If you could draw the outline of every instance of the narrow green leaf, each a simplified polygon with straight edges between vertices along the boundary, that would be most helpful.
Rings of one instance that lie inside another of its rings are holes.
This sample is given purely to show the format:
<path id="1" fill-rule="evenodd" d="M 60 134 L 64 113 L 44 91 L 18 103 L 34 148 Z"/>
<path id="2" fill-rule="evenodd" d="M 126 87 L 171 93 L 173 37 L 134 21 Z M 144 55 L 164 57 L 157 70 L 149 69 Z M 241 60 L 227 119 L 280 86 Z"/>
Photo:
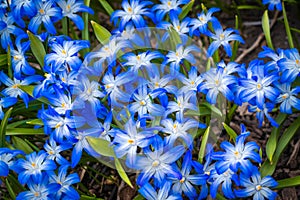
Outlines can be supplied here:
<path id="1" fill-rule="evenodd" d="M 271 38 L 270 29 L 269 18 L 268 14 L 268 10 L 266 10 L 263 15 L 262 21 L 262 25 L 263 31 L 264 32 L 267 44 L 271 49 L 274 49 Z"/>
<path id="2" fill-rule="evenodd" d="M 27 122 L 31 120 L 19 120 L 21 121 L 17 121 L 12 123 L 7 124 L 6 131 L 8 129 L 15 128 L 26 123 Z M 14 112 L 15 111 L 12 112 L 13 114 Z M 14 109 L 15 110 L 15 106 Z"/>
<path id="3" fill-rule="evenodd" d="M 9 118 L 11 115 L 13 109 L 12 107 L 5 113 L 4 117 L 1 122 L 0 129 L 0 148 L 5 147 L 5 142 L 6 142 L 5 138 L 6 134 L 6 129 Z"/>
<path id="4" fill-rule="evenodd" d="M 89 13 L 85 12 L 82 15 L 82 16 L 84 23 L 84 29 L 82 31 L 82 40 L 86 40 L 89 41 Z M 86 49 L 82 49 L 80 52 L 83 56 L 83 57 L 88 53 L 90 49 L 89 48 L 84 48 Z M 84 5 L 88 7 L 90 6 L 90 0 L 84 0 Z"/>
<path id="5" fill-rule="evenodd" d="M 44 124 L 42 120 L 40 119 L 32 119 L 34 120 L 27 121 L 26 124 L 35 125 L 43 126 Z"/>
<path id="6" fill-rule="evenodd" d="M 237 136 L 236 132 L 230 127 L 225 123 L 221 123 L 223 124 L 223 126 L 230 137 L 231 138 L 235 141 L 235 140 Z"/>
<path id="7" fill-rule="evenodd" d="M 31 49 L 33 54 L 39 63 L 42 68 L 44 65 L 44 58 L 46 54 L 46 52 L 42 42 L 33 34 L 29 31 L 27 31 L 28 37 L 29 35 L 30 45 Z"/>
<path id="8" fill-rule="evenodd" d="M 27 154 L 29 154 L 33 152 L 33 150 L 22 138 L 15 136 L 12 137 L 12 142 L 15 148 L 18 149 L 22 150 L 23 151 Z"/>
<path id="9" fill-rule="evenodd" d="M 257 10 L 261 10 L 261 7 L 257 6 L 247 5 L 241 5 L 237 6 L 237 8 L 238 10 L 249 9 Z"/>
<path id="10" fill-rule="evenodd" d="M 7 54 L 1 54 L 0 57 L 0 66 L 7 65 L 7 56 L 8 58 Z"/>
<path id="11" fill-rule="evenodd" d="M 177 46 L 177 45 L 182 43 L 180 36 L 176 30 L 172 27 L 168 30 L 170 37 L 171 48 L 175 50 Z"/>
<path id="12" fill-rule="evenodd" d="M 184 6 L 183 5 L 182 11 L 179 16 L 180 21 L 181 20 L 184 19 L 191 10 L 192 10 L 194 3 L 195 0 L 191 0 L 189 3 Z"/>
<path id="13" fill-rule="evenodd" d="M 278 182 L 278 185 L 273 189 L 281 189 L 289 187 L 299 186 L 300 184 L 300 176 L 296 176 L 296 177 L 289 178 L 276 181 Z"/>
<path id="14" fill-rule="evenodd" d="M 208 127 L 203 135 L 201 143 L 201 145 L 198 156 L 198 161 L 201 163 L 203 163 L 203 160 L 205 156 L 205 152 L 208 138 L 210 130 L 210 127 Z"/>
<path id="15" fill-rule="evenodd" d="M 139 195 L 135 196 L 133 200 L 144 200 L 145 199 L 142 195 L 138 194 Z"/>
<path id="16" fill-rule="evenodd" d="M 203 102 L 205 103 L 200 103 L 200 107 L 202 105 L 208 108 L 213 112 L 219 116 L 220 117 L 222 117 L 222 113 L 218 108 L 213 105 L 212 105 L 207 102 Z"/>
<path id="17" fill-rule="evenodd" d="M 115 153 L 114 150 L 109 141 L 99 138 L 92 137 L 88 136 L 86 138 L 88 142 L 95 151 L 101 155 L 111 157 L 115 157 Z"/>
<path id="18" fill-rule="evenodd" d="M 8 192 L 11 198 L 14 199 L 16 198 L 16 196 L 7 178 L 5 181 L 5 182 Z"/>
<path id="19" fill-rule="evenodd" d="M 95 197 L 91 197 L 86 195 L 81 195 L 80 198 L 80 200 L 103 200 L 105 199 Z"/>
<path id="20" fill-rule="evenodd" d="M 34 98 L 33 93 L 35 86 L 31 85 L 23 85 L 18 87 L 21 89 L 29 95 Z M 37 99 L 39 101 L 46 104 L 50 104 L 50 103 L 45 97 L 41 97 Z"/>
<path id="21" fill-rule="evenodd" d="M 111 37 L 111 33 L 105 28 L 97 23 L 93 21 L 91 21 L 92 26 L 96 37 L 99 42 L 104 45 L 108 42 L 110 37 Z"/>
<path id="22" fill-rule="evenodd" d="M 10 45 L 8 45 L 7 54 L 7 61 L 8 71 L 8 75 L 12 80 L 13 76 L 12 71 L 11 56 L 11 50 Z"/>
<path id="23" fill-rule="evenodd" d="M 6 135 L 12 136 L 15 135 L 44 135 L 45 133 L 44 134 L 44 129 L 40 129 L 26 128 L 9 128 L 11 129 L 6 129 Z"/>
<path id="24" fill-rule="evenodd" d="M 275 127 L 273 127 L 271 134 L 267 142 L 266 147 L 266 153 L 268 158 L 270 162 L 272 162 L 273 156 L 275 152 L 277 145 L 277 143 L 279 135 L 281 128 L 281 126 L 277 128 Z M 286 118 L 288 114 L 280 113 L 279 114 L 275 120 L 280 126 Z"/>
<path id="25" fill-rule="evenodd" d="M 272 162 L 271 162 L 268 160 L 265 161 L 262 166 L 260 170 L 262 176 L 271 175 L 273 174 L 276 168 L 278 162 L 282 153 L 293 137 L 299 128 L 300 126 L 300 117 L 298 117 L 286 130 L 282 135 L 280 139 L 279 140 L 276 150 L 273 156 Z"/>
<path id="26" fill-rule="evenodd" d="M 20 183 L 13 174 L 14 173 L 10 173 L 7 178 L 11 184 L 12 186 L 13 184 L 13 188 L 16 193 L 19 193 L 25 190 L 26 190 L 24 186 L 20 184 Z"/>
<path id="27" fill-rule="evenodd" d="M 216 198 L 218 200 L 226 200 L 226 198 L 219 193 L 217 193 Z"/>
<path id="28" fill-rule="evenodd" d="M 282 8 L 284 20 L 284 24 L 285 26 L 286 32 L 288 39 L 288 41 L 290 48 L 294 48 L 294 45 L 292 35 L 291 33 L 289 24 L 287 16 L 285 6 L 283 1 L 282 4 Z"/>
<path id="29" fill-rule="evenodd" d="M 211 110 L 206 107 L 199 107 L 199 111 L 189 110 L 185 113 L 185 115 L 190 116 L 205 116 L 209 115 L 210 117 L 211 113 Z"/>
<path id="30" fill-rule="evenodd" d="M 123 181 L 128 184 L 132 189 L 133 187 L 133 186 L 125 171 L 122 166 L 118 158 L 115 157 L 115 165 L 118 172 Z"/>
<path id="31" fill-rule="evenodd" d="M 114 12 L 114 10 L 106 0 L 99 0 L 100 3 L 107 13 L 110 15 Z"/>
<path id="32" fill-rule="evenodd" d="M 239 43 L 237 40 L 235 41 L 234 42 L 233 46 L 232 57 L 229 59 L 232 61 L 234 61 L 236 57 L 238 49 Z M 238 15 L 235 15 L 235 29 L 238 30 L 239 28 L 239 22 Z"/>

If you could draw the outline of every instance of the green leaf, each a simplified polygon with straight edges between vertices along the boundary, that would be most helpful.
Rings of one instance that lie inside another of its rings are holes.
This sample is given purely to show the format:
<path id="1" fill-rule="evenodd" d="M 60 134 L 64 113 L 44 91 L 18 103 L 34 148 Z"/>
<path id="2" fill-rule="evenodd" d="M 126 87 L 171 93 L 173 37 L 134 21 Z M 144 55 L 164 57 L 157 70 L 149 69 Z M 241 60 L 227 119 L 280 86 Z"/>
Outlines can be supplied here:
<path id="1" fill-rule="evenodd" d="M 27 31 L 27 33 L 29 37 L 31 50 L 33 54 L 39 63 L 42 68 L 44 65 L 44 58 L 46 54 L 46 52 L 42 42 L 40 41 L 38 37 L 37 37 L 29 31 Z"/>
<path id="2" fill-rule="evenodd" d="M 201 163 L 203 163 L 203 160 L 205 156 L 205 152 L 207 143 L 210 130 L 210 127 L 208 127 L 203 135 L 201 143 L 201 145 L 198 156 L 198 161 Z"/>
<path id="3" fill-rule="evenodd" d="M 184 19 L 187 15 L 192 9 L 194 4 L 194 0 L 191 0 L 189 3 L 184 6 L 183 5 L 182 11 L 179 16 L 180 21 L 181 20 Z"/>
<path id="4" fill-rule="evenodd" d="M 6 133 L 6 129 L 9 118 L 11 115 L 13 109 L 12 107 L 5 113 L 4 117 L 1 122 L 0 129 L 0 148 L 5 147 L 5 146 L 6 138 L 5 140 Z"/>
<path id="5" fill-rule="evenodd" d="M 268 158 L 270 162 L 272 162 L 273 156 L 275 152 L 277 145 L 279 135 L 281 128 L 281 126 L 277 128 L 275 127 L 273 127 L 271 134 L 267 142 L 266 147 L 266 153 Z M 288 114 L 280 113 L 279 114 L 275 120 L 280 126 L 286 118 Z"/>
<path id="6" fill-rule="evenodd" d="M 0 57 L 0 66 L 7 65 L 7 56 L 8 58 L 7 54 L 1 54 Z"/>
<path id="7" fill-rule="evenodd" d="M 12 136 L 15 135 L 44 135 L 45 133 L 44 134 L 44 129 L 40 129 L 26 128 L 9 128 L 11 129 L 6 129 L 6 135 Z"/>
<path id="8" fill-rule="evenodd" d="M 97 23 L 93 21 L 91 21 L 92 26 L 97 39 L 101 44 L 105 45 L 109 40 L 111 36 L 111 33 L 105 28 Z"/>
<path id="9" fill-rule="evenodd" d="M 202 105 L 206 107 L 212 111 L 212 112 L 216 114 L 220 117 L 222 117 L 222 113 L 218 108 L 213 105 L 212 105 L 207 102 L 203 102 L 205 103 L 200 103 L 200 107 Z"/>
<path id="10" fill-rule="evenodd" d="M 296 177 L 289 178 L 276 181 L 278 182 L 278 185 L 273 189 L 281 189 L 289 187 L 299 186 L 300 184 L 300 176 L 296 176 Z"/>
<path id="11" fill-rule="evenodd" d="M 274 49 L 271 38 L 270 29 L 269 18 L 268 14 L 268 10 L 266 10 L 263 15 L 262 21 L 262 25 L 263 31 L 264 32 L 267 44 L 271 49 Z"/>
<path id="12" fill-rule="evenodd" d="M 5 181 L 5 184 L 7 188 L 9 194 L 12 199 L 15 199 L 16 197 L 16 196 L 7 178 Z"/>
<path id="13" fill-rule="evenodd" d="M 21 150 L 22 150 L 27 154 L 29 154 L 33 152 L 33 150 L 22 138 L 15 136 L 13 136 L 12 139 L 12 143 L 13 143 L 15 148 Z"/>
<path id="14" fill-rule="evenodd" d="M 35 98 L 33 95 L 33 93 L 35 86 L 31 85 L 22 85 L 18 87 L 21 89 L 29 95 L 34 98 Z M 45 97 L 41 97 L 36 99 L 41 102 L 46 104 L 50 104 L 50 102 Z"/>
<path id="15" fill-rule="evenodd" d="M 286 32 L 288 39 L 288 41 L 290 48 L 294 48 L 293 40 L 292 35 L 291 33 L 289 24 L 287 16 L 285 6 L 283 1 L 282 4 L 282 8 L 284 20 L 284 24 L 285 26 Z"/>
<path id="16" fill-rule="evenodd" d="M 99 138 L 98 138 L 87 136 L 86 138 L 88 142 L 95 151 L 101 155 L 111 157 L 115 157 L 115 153 L 113 147 L 112 147 L 110 142 L 106 140 Z"/>
<path id="17" fill-rule="evenodd" d="M 199 111 L 189 110 L 185 112 L 185 115 L 190 116 L 210 116 L 211 114 L 211 110 L 206 107 L 199 107 Z"/>
<path id="18" fill-rule="evenodd" d="M 182 43 L 180 36 L 176 30 L 172 27 L 170 27 L 170 29 L 168 31 L 170 36 L 171 48 L 175 50 L 177 46 L 177 45 Z"/>
<path id="19" fill-rule="evenodd" d="M 80 198 L 80 200 L 103 200 L 105 199 L 95 197 L 91 197 L 86 195 L 81 195 Z"/>
<path id="20" fill-rule="evenodd" d="M 99 1 L 102 6 L 106 11 L 110 16 L 114 11 L 114 10 L 106 0 L 99 0 Z"/>
<path id="21" fill-rule="evenodd" d="M 32 119 L 34 120 L 27 121 L 26 124 L 35 125 L 43 126 L 44 124 L 42 120 L 40 119 Z"/>
<path id="22" fill-rule="evenodd" d="M 237 9 L 241 10 L 246 9 L 252 9 L 257 10 L 261 10 L 261 7 L 257 6 L 247 5 L 240 5 L 236 7 L 238 8 Z"/>
<path id="23" fill-rule="evenodd" d="M 11 50 L 10 45 L 8 45 L 7 54 L 7 61 L 8 71 L 8 75 L 12 80 L 13 77 L 12 70 L 11 55 Z"/>
<path id="24" fill-rule="evenodd" d="M 299 128 L 300 126 L 300 117 L 298 117 L 286 130 L 282 135 L 279 141 L 275 152 L 271 163 L 269 160 L 267 160 L 265 161 L 262 166 L 260 170 L 262 176 L 271 175 L 273 174 L 276 168 L 278 162 L 283 151 L 289 143 Z"/>
<path id="25" fill-rule="evenodd" d="M 223 126 L 230 137 L 231 138 L 235 141 L 235 140 L 237 136 L 236 132 L 230 127 L 225 123 L 221 123 L 223 124 Z"/>
<path id="26" fill-rule="evenodd" d="M 142 195 L 138 194 L 139 195 L 135 196 L 133 200 L 144 200 L 145 199 Z"/>
<path id="27" fill-rule="evenodd" d="M 128 184 L 132 189 L 133 187 L 133 186 L 125 171 L 122 166 L 118 158 L 115 157 L 115 163 L 116 169 L 118 172 L 123 181 Z"/>

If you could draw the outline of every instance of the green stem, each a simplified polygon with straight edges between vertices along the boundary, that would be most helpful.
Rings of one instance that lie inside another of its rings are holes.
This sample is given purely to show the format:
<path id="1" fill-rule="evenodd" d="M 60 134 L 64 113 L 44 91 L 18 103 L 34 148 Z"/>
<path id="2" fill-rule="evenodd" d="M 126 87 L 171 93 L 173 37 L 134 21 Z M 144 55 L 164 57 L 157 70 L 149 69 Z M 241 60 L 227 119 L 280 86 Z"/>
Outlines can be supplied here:
<path id="1" fill-rule="evenodd" d="M 62 20 L 62 25 L 63 33 L 64 35 L 68 35 L 68 21 L 67 17 L 64 17 Z"/>
<path id="2" fill-rule="evenodd" d="M 84 27 L 83 31 L 82 32 L 82 39 L 85 40 L 89 41 L 89 26 L 88 26 L 89 24 L 88 13 L 83 13 Z M 82 50 L 83 56 L 88 52 L 89 52 L 89 48 L 86 48 Z M 90 0 L 84 0 L 84 4 L 87 6 L 91 5 L 90 4 Z"/>

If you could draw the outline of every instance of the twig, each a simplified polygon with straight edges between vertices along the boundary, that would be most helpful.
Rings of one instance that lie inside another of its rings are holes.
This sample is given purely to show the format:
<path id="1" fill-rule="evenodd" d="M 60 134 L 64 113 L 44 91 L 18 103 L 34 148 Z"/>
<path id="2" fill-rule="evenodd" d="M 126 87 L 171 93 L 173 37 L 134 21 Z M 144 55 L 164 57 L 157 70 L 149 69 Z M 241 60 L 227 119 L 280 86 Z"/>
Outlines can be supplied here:
<path id="1" fill-rule="evenodd" d="M 258 47 L 261 41 L 264 37 L 264 33 L 261 33 L 257 38 L 255 43 L 249 48 L 244 50 L 242 54 L 236 59 L 236 62 L 241 62 L 241 61 L 245 56 L 251 52 L 256 48 Z M 278 17 L 279 11 L 276 11 L 270 26 L 270 30 L 273 27 L 276 22 Z"/>
<path id="2" fill-rule="evenodd" d="M 292 160 L 296 158 L 295 157 L 298 153 L 300 145 L 300 140 L 298 141 L 297 142 L 294 147 L 294 149 L 287 163 L 288 166 Z"/>

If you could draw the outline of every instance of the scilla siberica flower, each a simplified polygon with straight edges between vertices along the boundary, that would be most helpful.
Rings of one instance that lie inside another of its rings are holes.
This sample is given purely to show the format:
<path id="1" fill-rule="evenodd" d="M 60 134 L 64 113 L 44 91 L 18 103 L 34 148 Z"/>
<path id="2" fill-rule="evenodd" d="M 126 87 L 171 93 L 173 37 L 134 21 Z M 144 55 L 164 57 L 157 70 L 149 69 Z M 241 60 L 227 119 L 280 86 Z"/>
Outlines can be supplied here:
<path id="1" fill-rule="evenodd" d="M 261 109 L 257 106 L 259 105 L 249 105 L 248 109 L 250 113 L 251 112 L 256 112 L 256 118 L 258 119 L 259 125 L 258 127 L 261 127 L 263 122 L 264 122 L 264 116 L 266 116 L 269 121 L 270 121 L 271 125 L 275 127 L 279 127 L 279 124 L 270 116 L 269 112 L 270 112 L 274 109 L 275 105 L 272 103 L 268 102 L 263 105 L 263 109 Z"/>
<path id="2" fill-rule="evenodd" d="M 161 4 L 155 5 L 153 6 L 152 10 L 155 11 L 155 17 L 157 22 L 161 21 L 167 13 L 171 13 L 172 11 L 178 14 L 180 13 L 182 9 L 178 6 L 185 4 L 189 2 L 191 0 L 160 0 L 161 2 Z"/>
<path id="3" fill-rule="evenodd" d="M 203 77 L 200 75 L 198 75 L 198 72 L 196 67 L 192 66 L 189 72 L 188 73 L 188 78 L 182 74 L 178 74 L 177 78 L 185 85 L 181 87 L 179 91 L 183 93 L 187 93 L 191 92 L 195 94 L 196 94 L 198 85 L 203 82 Z"/>
<path id="4" fill-rule="evenodd" d="M 23 28 L 25 27 L 25 23 L 22 18 L 26 16 L 27 16 L 30 18 L 31 18 L 35 15 L 37 11 L 35 6 L 35 2 L 31 0 L 15 0 L 11 1 L 11 8 L 14 18 L 15 16 L 16 22 L 19 25 Z"/>
<path id="5" fill-rule="evenodd" d="M 9 172 L 9 169 L 14 165 L 15 161 L 15 156 L 21 154 L 25 154 L 22 151 L 18 150 L 13 150 L 6 148 L 0 148 L 0 177 L 3 176 L 8 176 Z"/>
<path id="6" fill-rule="evenodd" d="M 150 1 L 132 0 L 129 1 L 125 0 L 122 2 L 122 6 L 123 10 L 117 10 L 112 13 L 111 18 L 111 22 L 112 20 L 116 26 L 117 22 L 120 17 L 120 22 L 119 27 L 120 31 L 123 31 L 126 26 L 129 22 L 133 22 L 136 28 L 141 28 L 145 26 L 146 24 L 145 20 L 144 20 L 143 16 L 147 16 L 151 18 L 152 18 L 152 14 L 149 9 L 146 6 L 154 4 Z"/>
<path id="7" fill-rule="evenodd" d="M 280 11 L 282 10 L 281 0 L 262 0 L 262 2 L 264 5 L 269 4 L 268 7 L 269 10 L 273 11 L 275 8 Z"/>
<path id="8" fill-rule="evenodd" d="M 209 31 L 207 33 L 208 36 L 214 40 L 209 46 L 207 50 L 207 56 L 210 57 L 212 56 L 217 49 L 221 46 L 223 46 L 225 51 L 230 58 L 232 55 L 232 49 L 230 44 L 228 43 L 231 41 L 237 41 L 241 43 L 244 43 L 244 41 L 240 35 L 239 35 L 237 30 L 231 29 L 229 28 L 225 30 L 224 31 L 221 25 L 218 21 L 217 21 L 213 23 L 214 34 Z"/>
<path id="9" fill-rule="evenodd" d="M 17 98 L 13 97 L 3 97 L 1 98 L 0 99 L 0 119 L 3 119 L 4 115 L 3 108 L 7 108 L 15 104 L 18 100 Z"/>
<path id="10" fill-rule="evenodd" d="M 38 152 L 38 154 L 34 152 L 25 156 L 26 157 L 25 159 L 21 158 L 18 160 L 14 167 L 15 171 L 19 172 L 18 179 L 21 184 L 24 184 L 28 182 L 28 180 L 33 180 L 33 182 L 37 184 L 41 182 L 43 177 L 43 172 L 48 171 L 54 170 L 56 169 L 56 165 L 54 161 L 52 160 L 46 159 L 48 154 L 44 151 L 42 150 Z"/>
<path id="11" fill-rule="evenodd" d="M 68 1 L 62 0 L 58 0 L 57 3 L 62 10 L 62 13 L 63 17 L 67 17 L 71 19 L 78 28 L 79 30 L 83 30 L 84 28 L 84 24 L 83 19 L 76 13 L 81 12 L 86 12 L 90 14 L 94 14 L 93 10 L 90 8 L 84 5 L 84 1 L 82 0 L 66 0 Z"/>
<path id="12" fill-rule="evenodd" d="M 236 139 L 235 145 L 233 145 L 227 141 L 223 141 L 220 146 L 221 148 L 225 150 L 225 152 L 219 151 L 220 152 L 215 152 L 212 157 L 213 159 L 218 160 L 215 165 L 216 171 L 217 169 L 218 174 L 222 174 L 223 173 L 229 169 L 233 171 L 233 172 L 237 172 L 239 168 L 240 169 L 246 174 L 251 174 L 252 164 L 250 160 L 256 161 L 254 162 L 260 163 L 261 159 L 258 153 L 259 147 L 256 143 L 252 141 L 245 144 L 245 139 L 249 136 L 250 132 L 246 132 L 246 128 L 242 124 L 241 127 L 241 135 L 239 135 Z"/>
<path id="13" fill-rule="evenodd" d="M 56 162 L 61 165 L 70 163 L 64 158 L 64 157 L 60 155 L 61 152 L 69 149 L 72 148 L 72 144 L 68 143 L 63 143 L 58 145 L 55 140 L 54 140 L 52 136 L 50 136 L 49 140 L 44 144 L 44 148 L 46 151 L 48 155 L 47 158 L 48 159 L 56 161 Z"/>
<path id="14" fill-rule="evenodd" d="M 239 189 L 234 191 L 236 196 L 242 198 L 253 196 L 253 200 L 262 200 L 266 199 L 271 200 L 275 200 L 277 195 L 278 194 L 270 189 L 271 188 L 275 187 L 279 184 L 270 176 L 266 176 L 262 178 L 257 168 L 253 167 L 251 170 L 251 177 L 247 174 L 242 173 L 240 176 L 240 185 L 245 188 Z"/>
<path id="15" fill-rule="evenodd" d="M 282 73 L 280 81 L 284 83 L 285 82 L 293 82 L 297 77 L 300 73 L 300 57 L 299 53 L 297 49 L 287 49 L 289 50 L 285 50 L 284 53 L 286 57 L 278 61 L 278 64 Z"/>

